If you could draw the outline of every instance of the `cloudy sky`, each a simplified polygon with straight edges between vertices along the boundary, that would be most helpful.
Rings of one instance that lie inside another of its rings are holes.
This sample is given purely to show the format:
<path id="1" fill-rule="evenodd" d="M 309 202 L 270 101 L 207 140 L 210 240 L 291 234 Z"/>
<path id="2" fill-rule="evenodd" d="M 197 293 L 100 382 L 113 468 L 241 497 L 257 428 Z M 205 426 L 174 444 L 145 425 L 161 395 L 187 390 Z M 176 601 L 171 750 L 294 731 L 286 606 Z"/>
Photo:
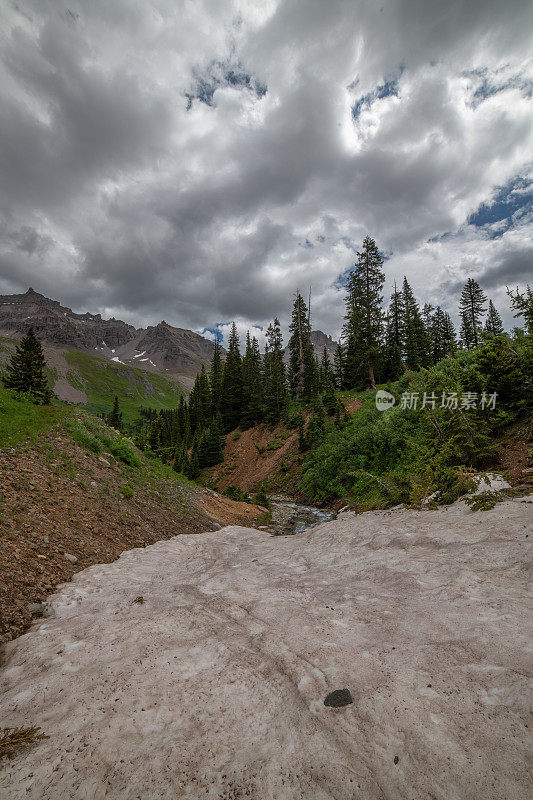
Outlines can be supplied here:
<path id="1" fill-rule="evenodd" d="M 407 275 L 421 302 L 440 304 L 455 314 L 459 289 L 469 275 L 479 280 L 508 323 L 512 322 L 504 285 L 524 285 L 532 276 L 532 60 L 533 3 L 525 0 L 298 0 L 3 0 L 0 9 L 0 294 L 35 289 L 80 311 L 91 310 L 143 325 L 161 321 L 198 330 L 236 319 L 241 327 L 266 324 L 275 315 L 287 319 L 295 287 L 313 294 L 314 326 L 337 337 L 343 314 L 342 278 L 367 232 L 386 256 L 386 298 L 393 282 Z"/>

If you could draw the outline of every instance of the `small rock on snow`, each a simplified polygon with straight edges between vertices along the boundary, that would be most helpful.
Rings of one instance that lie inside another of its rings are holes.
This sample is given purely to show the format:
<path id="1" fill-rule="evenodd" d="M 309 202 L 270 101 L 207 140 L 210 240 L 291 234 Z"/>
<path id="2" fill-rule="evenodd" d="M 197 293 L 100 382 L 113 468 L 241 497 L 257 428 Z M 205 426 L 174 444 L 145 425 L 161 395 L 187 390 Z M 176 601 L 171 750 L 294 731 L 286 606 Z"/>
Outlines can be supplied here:
<path id="1" fill-rule="evenodd" d="M 324 705 L 335 708 L 345 706 L 353 703 L 352 695 L 348 689 L 337 689 L 327 695 L 324 701 Z"/>

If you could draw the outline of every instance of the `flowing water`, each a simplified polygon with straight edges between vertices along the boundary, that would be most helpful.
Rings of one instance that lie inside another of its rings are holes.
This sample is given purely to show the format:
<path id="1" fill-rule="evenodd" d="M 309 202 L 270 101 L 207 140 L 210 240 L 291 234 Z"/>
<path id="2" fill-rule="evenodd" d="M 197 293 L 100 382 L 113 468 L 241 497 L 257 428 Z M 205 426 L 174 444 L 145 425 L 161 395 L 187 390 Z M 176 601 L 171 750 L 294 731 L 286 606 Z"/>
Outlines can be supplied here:
<path id="1" fill-rule="evenodd" d="M 281 496 L 276 496 L 271 498 L 272 523 L 268 527 L 276 535 L 291 535 L 300 533 L 308 529 L 332 520 L 336 517 L 336 512 L 329 509 L 321 509 L 311 506 L 300 505 L 288 498 Z"/>

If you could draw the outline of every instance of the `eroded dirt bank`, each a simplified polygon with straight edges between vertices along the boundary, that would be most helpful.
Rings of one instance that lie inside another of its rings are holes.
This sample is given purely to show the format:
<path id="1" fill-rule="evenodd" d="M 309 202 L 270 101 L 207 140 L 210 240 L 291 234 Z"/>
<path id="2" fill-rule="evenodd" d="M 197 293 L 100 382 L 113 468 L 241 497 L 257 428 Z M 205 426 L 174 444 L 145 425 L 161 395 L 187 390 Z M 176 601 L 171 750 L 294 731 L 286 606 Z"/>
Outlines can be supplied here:
<path id="1" fill-rule="evenodd" d="M 20 754 L 0 771 L 0 797 L 14 799 L 57 800 L 77 798 L 210 798 L 270 800 L 382 799 L 526 800 L 532 793 L 526 765 L 529 746 L 526 572 L 532 505 L 524 499 L 508 501 L 489 511 L 473 513 L 462 503 L 437 511 L 400 511 L 343 514 L 336 520 L 297 536 L 277 537 L 248 528 L 228 527 L 212 534 L 181 536 L 126 553 L 115 563 L 90 567 L 77 575 L 49 600 L 52 616 L 37 623 L 28 634 L 6 645 L 0 681 L 0 717 L 5 725 L 39 725 L 51 738 Z M 349 688 L 355 702 L 342 708 L 326 708 L 323 700 L 331 690 Z"/>
<path id="2" fill-rule="evenodd" d="M 59 584 L 89 565 L 115 560 L 124 550 L 152 544 L 161 539 L 173 537 L 177 532 L 191 533 L 208 531 L 229 524 L 251 525 L 263 512 L 257 506 L 233 501 L 191 485 L 151 476 L 147 470 L 129 470 L 110 455 L 99 457 L 81 448 L 63 434 L 54 430 L 33 447 L 9 448 L 0 452 L 0 643 L 18 636 L 28 628 L 36 609 Z M 130 488 L 131 496 L 124 496 L 125 486 Z"/>

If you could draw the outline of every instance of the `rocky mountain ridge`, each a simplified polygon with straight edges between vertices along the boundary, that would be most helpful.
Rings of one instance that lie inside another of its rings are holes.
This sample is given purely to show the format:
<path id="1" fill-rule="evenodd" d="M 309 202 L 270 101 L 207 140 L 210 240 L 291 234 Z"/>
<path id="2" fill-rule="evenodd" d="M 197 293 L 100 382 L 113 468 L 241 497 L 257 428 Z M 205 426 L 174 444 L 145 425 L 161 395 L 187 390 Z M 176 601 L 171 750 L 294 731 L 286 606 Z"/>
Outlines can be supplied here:
<path id="1" fill-rule="evenodd" d="M 83 350 L 118 363 L 139 367 L 148 371 L 170 374 L 195 374 L 212 359 L 214 343 L 192 331 L 174 327 L 165 322 L 143 329 L 139 329 L 113 317 L 107 321 L 98 314 L 78 314 L 57 301 L 48 298 L 30 288 L 26 293 L 0 296 L 0 332 L 22 336 L 31 326 L 44 342 L 60 348 Z"/>
<path id="2" fill-rule="evenodd" d="M 140 368 L 147 371 L 171 375 L 194 376 L 200 371 L 202 365 L 210 363 L 214 349 L 214 343 L 192 330 L 175 327 L 163 321 L 156 325 L 138 329 L 127 323 L 113 317 L 107 320 L 99 314 L 86 313 L 79 314 L 55 300 L 50 299 L 30 288 L 25 294 L 0 295 L 0 333 L 21 337 L 32 326 L 38 337 L 46 343 L 60 349 L 77 349 L 103 357 L 117 363 Z M 332 362 L 337 344 L 331 337 L 318 329 L 310 333 L 316 356 L 320 359 L 325 347 Z M 288 348 L 283 356 L 288 363 Z"/>

